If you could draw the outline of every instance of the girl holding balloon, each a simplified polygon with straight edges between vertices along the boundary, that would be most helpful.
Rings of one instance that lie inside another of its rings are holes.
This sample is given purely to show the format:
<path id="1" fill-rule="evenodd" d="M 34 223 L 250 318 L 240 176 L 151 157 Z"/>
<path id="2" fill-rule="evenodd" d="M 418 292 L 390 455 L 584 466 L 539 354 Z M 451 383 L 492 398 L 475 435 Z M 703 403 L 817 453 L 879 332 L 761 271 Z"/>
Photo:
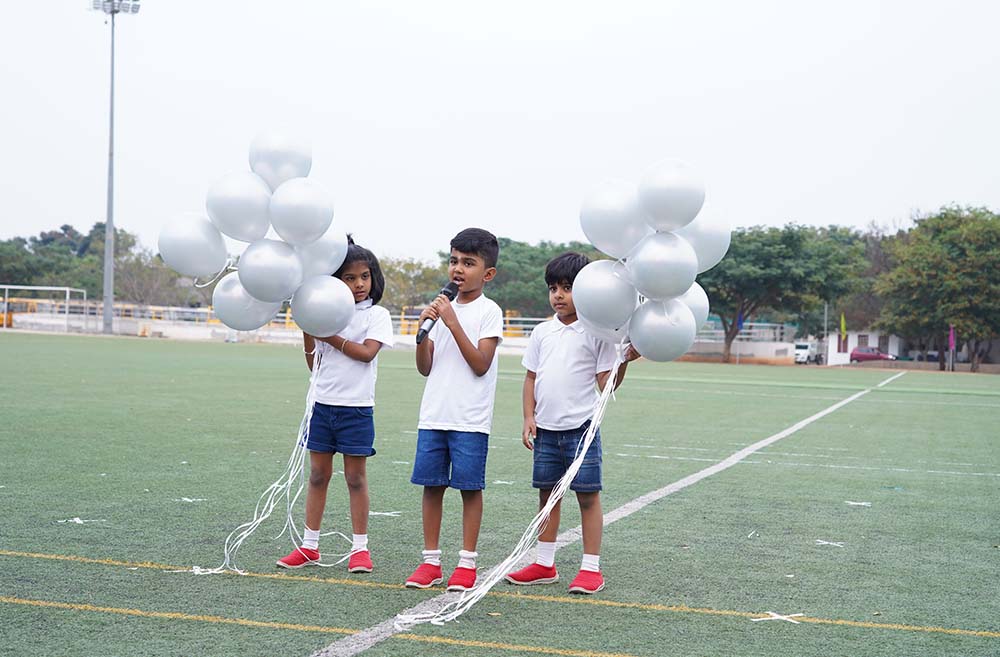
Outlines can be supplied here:
<path id="1" fill-rule="evenodd" d="M 343 454 L 345 480 L 348 489 L 353 535 L 348 567 L 349 572 L 371 572 L 373 567 L 368 545 L 367 529 L 369 502 L 366 472 L 366 459 L 375 454 L 373 412 L 378 353 L 383 346 L 393 346 L 393 332 L 390 313 L 378 304 L 384 292 L 385 282 L 378 260 L 372 252 L 356 244 L 350 239 L 344 264 L 332 275 L 343 281 L 354 296 L 355 312 L 348 326 L 335 336 L 320 338 L 303 333 L 306 365 L 315 372 L 315 401 L 310 422 L 306 447 L 310 452 L 310 473 L 306 500 L 305 527 L 302 545 L 276 562 L 279 567 L 294 568 L 320 564 L 318 544 L 321 524 L 335 453 Z"/>

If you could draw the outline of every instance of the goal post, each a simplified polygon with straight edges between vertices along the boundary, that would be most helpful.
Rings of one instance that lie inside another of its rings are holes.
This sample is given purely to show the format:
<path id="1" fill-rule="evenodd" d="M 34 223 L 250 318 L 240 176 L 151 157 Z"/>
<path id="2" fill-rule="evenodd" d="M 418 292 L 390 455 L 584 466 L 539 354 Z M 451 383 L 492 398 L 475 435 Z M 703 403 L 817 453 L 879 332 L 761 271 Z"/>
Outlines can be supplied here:
<path id="1" fill-rule="evenodd" d="M 81 328 L 85 333 L 88 329 L 89 313 L 87 292 L 83 289 L 59 286 L 45 286 L 23 285 L 0 283 L 3 293 L 3 304 L 0 308 L 0 329 L 13 328 L 15 314 L 29 314 L 44 315 L 57 321 L 49 321 L 33 327 L 50 330 L 57 330 L 60 325 L 65 332 L 71 331 L 71 315 L 79 314 L 82 318 Z"/>

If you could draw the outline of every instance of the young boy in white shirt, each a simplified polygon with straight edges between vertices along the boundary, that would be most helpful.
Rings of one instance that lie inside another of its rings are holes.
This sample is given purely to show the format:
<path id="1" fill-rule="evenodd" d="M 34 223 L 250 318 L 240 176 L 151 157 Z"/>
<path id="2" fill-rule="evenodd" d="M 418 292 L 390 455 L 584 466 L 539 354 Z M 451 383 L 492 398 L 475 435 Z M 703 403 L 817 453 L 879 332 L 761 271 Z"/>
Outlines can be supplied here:
<path id="1" fill-rule="evenodd" d="M 597 388 L 603 389 L 615 360 L 615 345 L 598 339 L 585 332 L 577 317 L 571 288 L 578 272 L 589 263 L 588 257 L 575 253 L 564 253 L 546 265 L 545 278 L 555 317 L 534 327 L 522 364 L 527 369 L 523 390 L 524 428 L 522 434 L 523 445 L 533 452 L 533 487 L 539 488 L 539 508 L 546 504 L 553 489 L 568 469 L 589 426 L 598 394 Z M 584 555 L 580 571 L 569 587 L 571 593 L 594 594 L 605 586 L 599 563 L 603 518 L 599 492 L 602 488 L 601 469 L 601 439 L 599 429 L 570 487 L 576 493 L 581 512 Z M 561 501 L 554 506 L 539 536 L 536 563 L 506 576 L 508 582 L 519 585 L 549 584 L 559 580 L 554 560 L 560 517 Z M 628 362 L 640 357 L 630 345 L 617 372 L 616 388 L 624 378 Z"/>
<path id="2" fill-rule="evenodd" d="M 499 306 L 483 295 L 483 285 L 495 276 L 499 245 L 494 235 L 482 229 L 470 228 L 460 232 L 450 243 L 449 278 L 459 286 L 455 302 L 440 294 L 420 315 L 420 324 L 426 319 L 437 320 L 428 336 L 416 347 L 417 370 L 427 378 L 420 411 L 417 446 L 411 482 L 423 486 L 422 509 L 424 543 L 423 562 L 405 582 L 407 587 L 427 588 L 443 581 L 439 541 L 444 493 L 448 487 L 460 489 L 463 502 L 463 548 L 459 553 L 459 563 L 448 580 L 447 589 L 462 591 L 473 587 L 476 580 L 476 547 L 482 519 L 488 437 L 491 427 L 497 376 L 497 346 L 502 339 L 503 319 Z"/>

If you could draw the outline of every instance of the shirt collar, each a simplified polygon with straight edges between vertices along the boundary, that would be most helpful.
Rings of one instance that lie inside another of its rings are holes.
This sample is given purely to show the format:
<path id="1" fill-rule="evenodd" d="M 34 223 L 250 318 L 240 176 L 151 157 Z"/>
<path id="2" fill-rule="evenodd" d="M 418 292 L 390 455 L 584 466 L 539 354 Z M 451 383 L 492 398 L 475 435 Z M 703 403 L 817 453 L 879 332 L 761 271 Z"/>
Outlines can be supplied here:
<path id="1" fill-rule="evenodd" d="M 559 330 L 571 329 L 581 334 L 585 331 L 583 324 L 578 319 L 568 325 L 563 323 L 558 317 L 553 317 L 554 321 L 557 323 Z"/>
<path id="2" fill-rule="evenodd" d="M 356 303 L 356 311 L 365 309 L 369 308 L 373 306 L 373 301 L 369 298 Z"/>

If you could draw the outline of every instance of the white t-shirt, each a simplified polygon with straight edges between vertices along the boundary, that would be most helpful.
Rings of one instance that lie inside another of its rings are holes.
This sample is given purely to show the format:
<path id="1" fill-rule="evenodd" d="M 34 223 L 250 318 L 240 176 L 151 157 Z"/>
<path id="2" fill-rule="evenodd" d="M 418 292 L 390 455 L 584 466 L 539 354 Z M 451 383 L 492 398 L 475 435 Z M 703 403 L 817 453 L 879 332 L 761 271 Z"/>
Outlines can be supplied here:
<path id="1" fill-rule="evenodd" d="M 450 330 L 442 321 L 437 321 L 427 337 L 433 342 L 433 356 L 432 367 L 426 383 L 421 405 L 418 428 L 427 429 L 490 433 L 491 428 L 499 357 L 496 352 L 488 372 L 481 377 L 475 374 L 461 353 Z M 465 334 L 476 347 L 481 339 L 497 337 L 501 343 L 503 332 L 503 319 L 501 310 L 495 302 L 482 295 L 468 304 L 451 303 Z"/>
<path id="2" fill-rule="evenodd" d="M 538 427 L 553 431 L 562 431 L 578 428 L 591 417 L 598 398 L 595 374 L 611 370 L 615 360 L 615 345 L 595 338 L 586 332 L 579 321 L 567 325 L 556 318 L 537 325 L 531 333 L 522 364 L 526 369 L 536 373 L 534 395 L 536 403 L 535 422 Z"/>
<path id="3" fill-rule="evenodd" d="M 370 407 L 374 405 L 377 370 L 377 356 L 367 363 L 350 358 L 331 345 L 316 340 L 317 353 L 322 358 L 316 382 L 315 401 L 329 405 L 356 407 Z M 391 316 L 385 308 L 372 304 L 370 299 L 357 304 L 355 313 L 350 323 L 338 335 L 352 342 L 362 343 L 367 339 L 377 340 L 385 347 L 393 347 L 394 337 Z"/>

